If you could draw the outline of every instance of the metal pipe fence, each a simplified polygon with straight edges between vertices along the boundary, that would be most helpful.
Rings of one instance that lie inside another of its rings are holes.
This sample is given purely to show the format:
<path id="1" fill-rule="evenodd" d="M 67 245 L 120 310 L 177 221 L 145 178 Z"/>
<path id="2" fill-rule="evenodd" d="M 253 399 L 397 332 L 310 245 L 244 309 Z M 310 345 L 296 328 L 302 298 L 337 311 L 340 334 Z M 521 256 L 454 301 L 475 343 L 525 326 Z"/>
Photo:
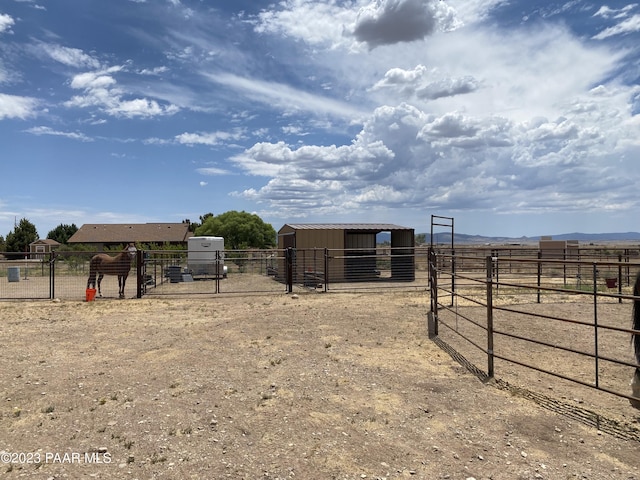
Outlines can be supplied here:
<path id="1" fill-rule="evenodd" d="M 276 250 L 232 250 L 211 252 L 211 261 L 195 263 L 189 260 L 189 251 L 146 251 L 142 253 L 143 261 L 140 270 L 144 281 L 140 294 L 149 296 L 168 295 L 185 295 L 259 293 L 281 293 L 285 291 L 285 286 L 278 278 L 278 264 L 283 262 L 283 252 Z"/>
<path id="2" fill-rule="evenodd" d="M 609 259 L 598 261 L 551 259 L 511 257 L 492 254 L 485 256 L 481 270 L 477 260 L 447 252 L 444 258 L 433 249 L 430 255 L 431 304 L 428 320 L 429 336 L 457 345 L 455 349 L 478 365 L 486 364 L 487 377 L 494 377 L 498 368 L 501 377 L 508 376 L 515 367 L 553 377 L 624 399 L 632 399 L 628 385 L 637 364 L 632 354 L 630 343 L 631 335 L 640 333 L 631 328 L 632 289 L 630 275 L 640 270 L 640 263 L 627 258 Z M 459 265 L 474 266 L 463 271 Z M 605 271 L 614 272 L 609 279 Z M 451 265 L 456 265 L 455 272 L 451 272 Z"/>
<path id="3" fill-rule="evenodd" d="M 437 269 L 449 271 L 456 268 L 460 271 L 482 273 L 485 269 L 485 258 L 490 257 L 501 260 L 494 271 L 494 275 L 498 278 L 502 275 L 520 275 L 524 274 L 539 275 L 546 277 L 563 277 L 564 281 L 580 279 L 590 281 L 591 268 L 583 269 L 584 265 L 589 265 L 595 262 L 601 267 L 597 274 L 604 278 L 617 278 L 628 286 L 633 279 L 633 272 L 631 272 L 631 263 L 640 261 L 640 248 L 628 246 L 583 246 L 571 248 L 547 250 L 531 246 L 505 246 L 479 245 L 450 248 L 446 246 L 435 246 L 434 251 L 437 255 Z M 538 272 L 538 267 L 544 271 Z"/>
<path id="4" fill-rule="evenodd" d="M 391 288 L 413 289 L 420 288 L 426 289 L 428 284 L 427 266 L 428 250 L 393 249 L 389 247 L 375 251 L 354 249 L 346 250 L 335 250 L 322 248 L 308 249 L 240 250 L 217 252 L 220 257 L 224 255 L 225 274 L 216 273 L 204 278 L 191 274 L 187 252 L 145 252 L 144 265 L 141 275 L 145 280 L 143 294 L 147 295 L 207 293 L 212 294 L 272 293 L 313 291 L 330 292 L 365 290 L 372 291 Z M 174 282 L 168 270 L 176 271 Z"/>
<path id="5" fill-rule="evenodd" d="M 130 298 L 146 296 L 173 296 L 295 292 L 316 291 L 326 292 L 357 291 L 374 291 L 382 289 L 426 289 L 428 285 L 428 249 L 379 247 L 373 250 L 361 249 L 342 250 L 321 248 L 309 249 L 232 250 L 208 252 L 209 260 L 190 260 L 189 250 L 138 250 L 126 280 L 125 297 Z M 0 260 L 0 300 L 17 299 L 53 299 L 84 300 L 86 291 L 91 258 L 99 252 L 83 251 L 61 251 L 45 255 L 40 254 L 15 260 Z M 101 282 L 102 297 L 118 298 L 118 279 L 114 276 L 106 275 Z M 120 252 L 105 252 L 112 256 Z"/>

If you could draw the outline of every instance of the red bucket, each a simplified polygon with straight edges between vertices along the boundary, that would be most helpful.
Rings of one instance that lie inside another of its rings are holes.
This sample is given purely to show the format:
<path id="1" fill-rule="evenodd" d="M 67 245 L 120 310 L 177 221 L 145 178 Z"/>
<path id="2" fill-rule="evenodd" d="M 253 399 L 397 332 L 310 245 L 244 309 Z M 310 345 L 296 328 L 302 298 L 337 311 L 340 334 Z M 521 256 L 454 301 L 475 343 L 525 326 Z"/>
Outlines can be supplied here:
<path id="1" fill-rule="evenodd" d="M 86 301 L 89 302 L 94 301 L 96 293 L 96 289 L 92 288 L 87 288 L 86 291 Z"/>

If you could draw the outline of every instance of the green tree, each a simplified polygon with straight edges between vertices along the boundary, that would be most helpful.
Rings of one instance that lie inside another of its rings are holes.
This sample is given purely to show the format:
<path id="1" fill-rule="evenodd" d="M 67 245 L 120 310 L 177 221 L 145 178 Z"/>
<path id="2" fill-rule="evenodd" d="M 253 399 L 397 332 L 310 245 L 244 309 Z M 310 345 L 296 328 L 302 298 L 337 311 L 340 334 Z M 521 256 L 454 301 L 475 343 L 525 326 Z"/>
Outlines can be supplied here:
<path id="1" fill-rule="evenodd" d="M 200 225 L 196 223 L 192 223 L 190 219 L 185 219 L 181 221 L 183 222 L 181 223 L 190 225 L 188 230 L 193 233 L 195 232 L 195 229 Z"/>
<path id="2" fill-rule="evenodd" d="M 4 237 L 0 235 L 0 252 L 4 252 L 6 250 L 6 246 Z"/>
<path id="3" fill-rule="evenodd" d="M 11 233 L 9 233 L 6 238 L 6 252 L 27 252 L 29 248 L 29 244 L 35 241 L 39 238 L 35 225 L 25 218 L 23 218 Z"/>
<path id="4" fill-rule="evenodd" d="M 52 230 L 48 233 L 47 238 L 54 240 L 62 244 L 66 244 L 68 240 L 71 236 L 77 232 L 78 228 L 75 224 L 68 225 L 66 224 L 59 224 L 56 228 Z"/>
<path id="5" fill-rule="evenodd" d="M 200 223 L 196 222 L 191 222 L 189 219 L 183 220 L 183 223 L 189 223 L 189 231 L 195 233 L 198 228 L 209 218 L 213 217 L 214 215 L 215 214 L 209 212 L 199 217 L 200 221 Z"/>
<path id="6" fill-rule="evenodd" d="M 257 248 L 261 249 L 275 247 L 276 243 L 276 233 L 271 224 L 266 223 L 257 215 L 248 213 L 244 211 L 240 212 L 236 211 L 229 211 L 217 216 L 213 215 L 202 217 L 203 221 L 202 225 L 196 229 L 195 234 L 198 236 L 219 236 L 225 238 L 225 248 L 233 250 L 238 249 Z"/>

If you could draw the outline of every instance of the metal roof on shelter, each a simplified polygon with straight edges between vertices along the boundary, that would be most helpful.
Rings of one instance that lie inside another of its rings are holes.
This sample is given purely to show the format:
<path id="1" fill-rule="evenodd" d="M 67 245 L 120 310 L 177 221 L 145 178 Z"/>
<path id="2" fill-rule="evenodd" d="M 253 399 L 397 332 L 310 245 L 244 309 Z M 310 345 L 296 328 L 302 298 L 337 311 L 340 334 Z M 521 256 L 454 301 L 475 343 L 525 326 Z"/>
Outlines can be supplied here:
<path id="1" fill-rule="evenodd" d="M 287 226 L 296 230 L 354 230 L 381 231 L 404 230 L 414 230 L 411 228 L 391 224 L 377 223 L 312 223 L 310 224 L 286 224 L 283 228 Z"/>
<path id="2" fill-rule="evenodd" d="M 144 224 L 85 224 L 67 241 L 70 243 L 117 243 L 140 242 L 153 242 L 157 243 L 170 242 L 186 242 L 191 235 L 188 223 L 148 223 Z"/>

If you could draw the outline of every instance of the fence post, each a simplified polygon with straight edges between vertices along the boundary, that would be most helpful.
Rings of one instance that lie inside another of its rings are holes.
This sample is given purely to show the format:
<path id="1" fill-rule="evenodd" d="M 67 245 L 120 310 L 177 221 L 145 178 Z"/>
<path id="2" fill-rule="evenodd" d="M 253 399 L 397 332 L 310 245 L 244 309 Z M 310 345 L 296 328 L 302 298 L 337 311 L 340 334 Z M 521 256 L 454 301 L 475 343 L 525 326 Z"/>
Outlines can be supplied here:
<path id="1" fill-rule="evenodd" d="M 137 250 L 136 255 L 136 261 L 137 283 L 137 287 L 136 298 L 142 298 L 144 279 L 143 265 L 144 251 L 142 250 Z"/>
<path id="2" fill-rule="evenodd" d="M 49 268 L 49 272 L 50 294 L 50 298 L 52 301 L 55 297 L 55 268 L 56 252 L 54 251 L 50 253 Z"/>
<path id="3" fill-rule="evenodd" d="M 617 282 L 618 286 L 618 295 L 622 295 L 622 254 L 618 254 L 618 278 Z M 622 299 L 620 296 L 618 299 L 618 303 L 622 304 Z"/>
<path id="4" fill-rule="evenodd" d="M 625 249 L 624 252 L 624 261 L 626 265 L 625 264 L 624 270 L 625 274 L 626 282 L 625 281 L 626 286 L 630 286 L 630 271 L 628 263 L 630 262 L 630 253 L 629 249 Z"/>
<path id="5" fill-rule="evenodd" d="M 328 289 L 329 277 L 329 250 L 325 246 L 324 251 L 324 292 L 326 293 Z"/>
<path id="6" fill-rule="evenodd" d="M 428 269 L 429 273 L 430 297 L 430 310 L 428 313 L 428 317 L 427 321 L 428 325 L 428 334 L 429 338 L 434 338 L 438 336 L 438 317 L 437 312 L 438 308 L 437 265 L 437 257 L 434 248 L 430 246 L 429 251 Z"/>
<path id="7" fill-rule="evenodd" d="M 598 322 L 598 308 L 597 301 L 598 297 L 597 286 L 597 278 L 598 272 L 597 265 L 594 261 L 592 270 L 593 276 L 593 298 L 594 314 L 593 312 L 594 320 L 594 340 L 595 358 L 594 356 L 595 364 L 595 387 L 599 389 L 599 360 L 598 329 L 599 331 Z"/>
<path id="8" fill-rule="evenodd" d="M 287 293 L 292 293 L 293 289 L 293 247 L 288 247 L 286 251 L 286 273 Z"/>
<path id="9" fill-rule="evenodd" d="M 541 287 L 542 265 L 542 252 L 539 250 L 537 254 L 538 258 L 537 267 L 537 303 L 541 303 L 541 292 L 540 287 Z"/>
<path id="10" fill-rule="evenodd" d="M 493 267 L 494 261 L 492 256 L 486 256 L 486 293 L 487 315 L 487 348 L 488 374 L 489 378 L 493 378 L 494 374 L 494 350 L 493 327 Z"/>
<path id="11" fill-rule="evenodd" d="M 220 293 L 220 279 L 221 277 L 224 273 L 224 267 L 222 264 L 222 272 L 220 271 L 221 269 L 221 255 L 220 250 L 216 250 L 216 273 L 215 278 L 216 276 L 215 285 L 215 292 L 213 293 L 217 294 Z"/>
<path id="12" fill-rule="evenodd" d="M 451 250 L 451 273 L 452 271 L 451 278 L 451 300 L 450 305 L 453 306 L 455 302 L 455 295 L 456 285 L 455 281 L 456 277 L 456 259 L 455 250 L 453 247 Z M 453 238 L 452 241 L 453 243 Z"/>

